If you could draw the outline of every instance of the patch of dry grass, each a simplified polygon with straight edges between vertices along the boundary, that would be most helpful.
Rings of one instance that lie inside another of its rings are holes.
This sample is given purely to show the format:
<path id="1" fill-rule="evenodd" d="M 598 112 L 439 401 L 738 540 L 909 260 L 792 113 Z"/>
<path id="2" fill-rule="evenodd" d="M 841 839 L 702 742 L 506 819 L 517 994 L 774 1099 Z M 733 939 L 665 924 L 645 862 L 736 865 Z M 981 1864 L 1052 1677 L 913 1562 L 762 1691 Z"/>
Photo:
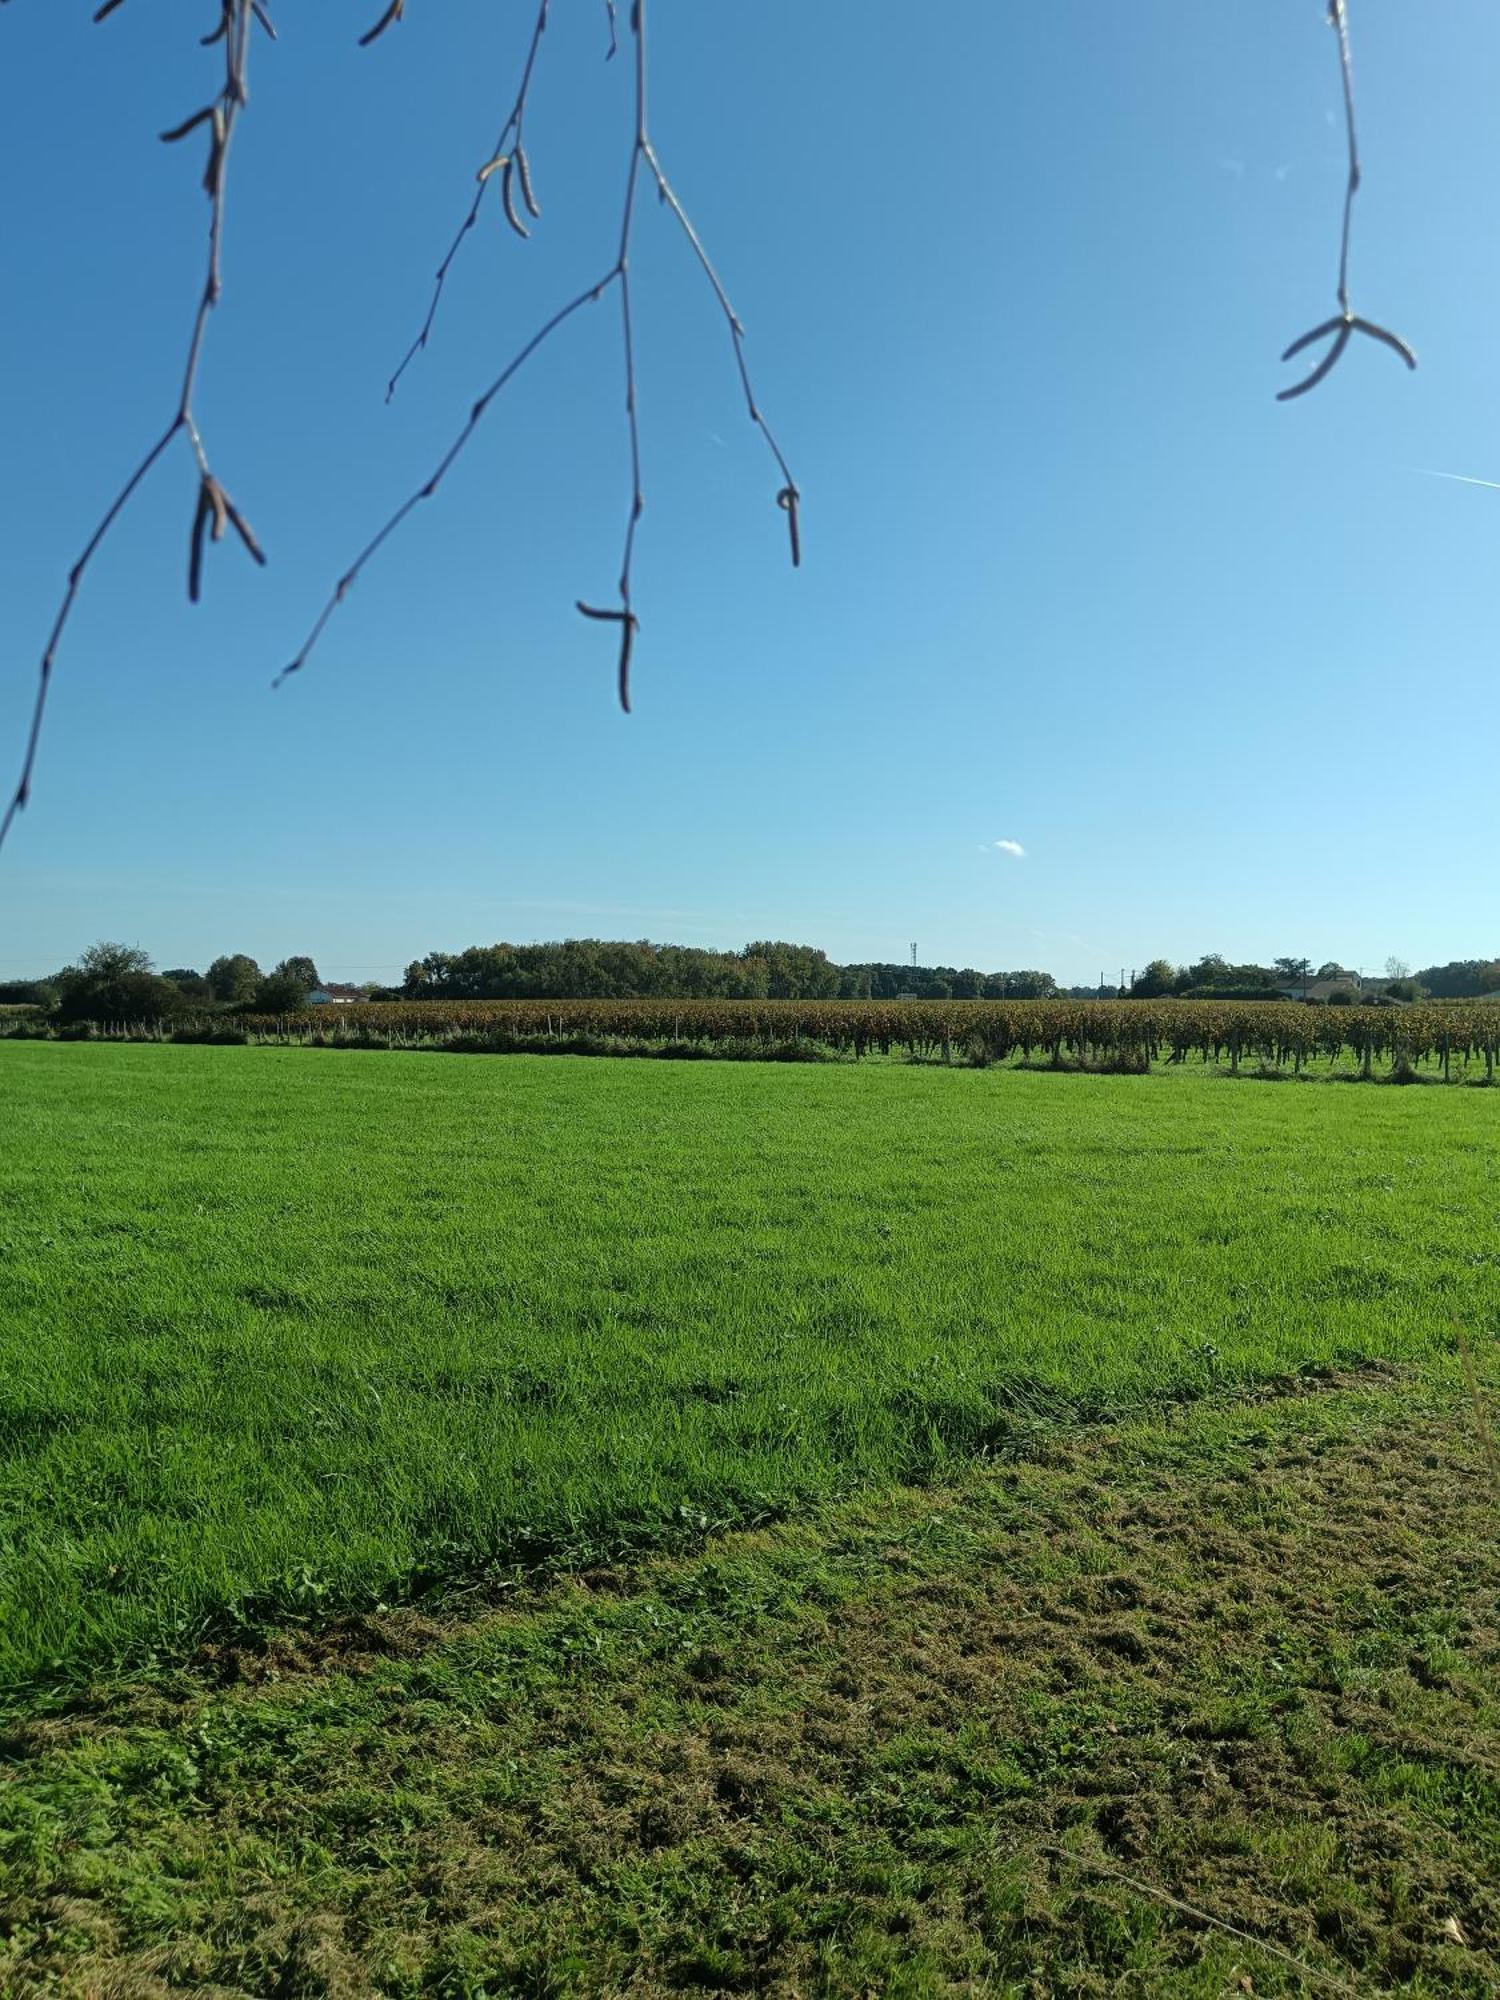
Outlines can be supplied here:
<path id="1" fill-rule="evenodd" d="M 1059 1437 L 1028 1462 L 973 1471 L 948 1485 L 869 1496 L 810 1520 L 725 1538 L 698 1556 L 591 1570 L 536 1593 L 424 1618 L 408 1612 L 214 1654 L 188 1675 L 67 1717 L 14 1726 L 2 1805 L 7 1992 L 369 1994 L 1191 1995 L 1344 1991 L 1487 1997 L 1500 1990 L 1500 1568 L 1492 1500 L 1462 1386 L 1370 1377 L 1260 1404 L 1203 1404 L 1151 1422 Z M 1164 1896 L 1246 1934 L 1204 1925 Z"/>

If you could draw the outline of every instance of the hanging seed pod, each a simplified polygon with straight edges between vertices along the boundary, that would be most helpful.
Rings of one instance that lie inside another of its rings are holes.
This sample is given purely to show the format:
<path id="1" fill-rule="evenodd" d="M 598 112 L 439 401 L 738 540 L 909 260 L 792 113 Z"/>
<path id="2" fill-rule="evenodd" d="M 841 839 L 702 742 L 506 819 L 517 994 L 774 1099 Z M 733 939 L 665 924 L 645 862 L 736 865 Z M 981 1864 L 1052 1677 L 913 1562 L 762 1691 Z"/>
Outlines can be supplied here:
<path id="1" fill-rule="evenodd" d="M 800 567 L 801 555 L 799 508 L 800 494 L 795 485 L 788 484 L 777 494 L 777 503 L 787 515 L 793 567 Z"/>
<path id="2" fill-rule="evenodd" d="M 504 212 L 507 220 L 514 231 L 524 239 L 529 239 L 530 232 L 520 218 L 514 203 L 515 157 L 506 160 L 502 173 L 501 187 Z"/>
<path id="3" fill-rule="evenodd" d="M 368 47 L 387 31 L 391 26 L 400 21 L 404 13 L 405 0 L 391 0 L 384 13 L 372 28 L 359 38 L 359 47 Z"/>
<path id="4" fill-rule="evenodd" d="M 639 622 L 635 614 L 629 609 L 616 610 L 591 606 L 579 599 L 575 606 L 581 614 L 592 620 L 619 624 L 621 628 L 621 642 L 617 674 L 619 700 L 623 711 L 627 714 L 631 712 L 630 693 L 630 667 L 635 635 L 639 628 Z"/>
<path id="5" fill-rule="evenodd" d="M 516 151 L 516 161 L 523 201 L 527 210 L 533 219 L 540 219 L 541 211 L 533 190 L 528 157 L 523 147 L 518 144 Z"/>
<path id="6" fill-rule="evenodd" d="M 199 127 L 213 118 L 217 105 L 211 104 L 197 111 L 177 126 L 163 132 L 159 136 L 162 143 L 174 143 L 186 137 Z"/>
<path id="7" fill-rule="evenodd" d="M 224 506 L 230 523 L 235 529 L 247 551 L 259 566 L 266 566 L 267 559 L 262 548 L 247 521 L 226 495 L 222 495 Z"/>
<path id="8" fill-rule="evenodd" d="M 216 480 L 210 478 L 203 483 L 213 517 L 212 540 L 216 543 L 222 541 L 228 519 L 227 498 Z"/>
<path id="9" fill-rule="evenodd" d="M 213 509 L 208 490 L 210 483 L 206 480 L 200 483 L 191 535 L 188 590 L 189 602 L 195 605 L 200 601 L 205 531 Z"/>

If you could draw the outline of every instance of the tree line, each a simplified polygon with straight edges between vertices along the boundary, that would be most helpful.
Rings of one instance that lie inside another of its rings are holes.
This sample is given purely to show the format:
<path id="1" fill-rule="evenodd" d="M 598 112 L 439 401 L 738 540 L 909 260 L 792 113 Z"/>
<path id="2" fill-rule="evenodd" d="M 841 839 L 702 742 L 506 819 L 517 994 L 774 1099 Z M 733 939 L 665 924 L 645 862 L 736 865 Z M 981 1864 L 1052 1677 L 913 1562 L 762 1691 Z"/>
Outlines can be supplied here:
<path id="1" fill-rule="evenodd" d="M 1296 996 L 1339 1004 L 1377 996 L 1396 1001 L 1475 998 L 1500 992 L 1500 959 L 1461 959 L 1413 971 L 1398 959 L 1387 960 L 1385 981 L 1374 982 L 1332 960 L 1284 956 L 1267 965 L 1237 964 L 1214 952 L 1182 967 L 1158 957 L 1124 981 L 1063 988 L 1048 972 L 1030 968 L 985 973 L 975 968 L 886 962 L 837 963 L 818 947 L 776 940 L 755 940 L 736 953 L 634 940 L 571 939 L 551 943 L 477 945 L 456 953 L 432 952 L 408 965 L 401 985 L 338 988 L 339 997 L 371 1000 L 899 1000 L 1105 998 L 1282 999 Z M 148 1019 L 236 1010 L 263 1015 L 296 1012 L 322 984 L 311 955 L 289 955 L 266 972 L 249 953 L 221 954 L 204 971 L 180 966 L 159 972 L 141 947 L 100 941 L 48 979 L 0 983 L 0 1004 L 40 1006 L 62 1021 Z"/>
<path id="2" fill-rule="evenodd" d="M 1409 1003 L 1424 998 L 1447 999 L 1475 998 L 1500 993 L 1500 959 L 1467 959 L 1425 967 L 1415 972 L 1400 958 L 1387 958 L 1383 977 L 1372 978 L 1333 959 L 1317 963 L 1308 957 L 1284 956 L 1274 959 L 1271 966 L 1229 963 L 1221 954 L 1213 953 L 1180 968 L 1163 958 L 1154 959 L 1121 990 L 1121 997 L 1149 999 L 1172 997 L 1204 999 L 1274 999 L 1294 996 L 1349 1004 L 1372 995 Z"/>
<path id="3" fill-rule="evenodd" d="M 783 941 L 757 940 L 734 953 L 666 944 L 576 939 L 543 944 L 474 946 L 455 954 L 433 952 L 408 966 L 400 993 L 406 999 L 710 999 L 1047 998 L 1060 991 L 1051 974 L 1033 969 L 985 973 L 975 969 L 882 962 L 838 965 L 820 948 Z"/>
<path id="4" fill-rule="evenodd" d="M 40 1006 L 63 1022 L 98 1020 L 158 1020 L 221 1009 L 282 1013 L 299 1010 L 321 983 L 311 956 L 290 956 L 265 973 L 251 956 L 242 953 L 220 956 L 202 973 L 190 967 L 157 972 L 149 955 L 140 947 L 104 940 L 89 947 L 75 963 L 42 980 L 0 983 L 0 1004 Z"/>

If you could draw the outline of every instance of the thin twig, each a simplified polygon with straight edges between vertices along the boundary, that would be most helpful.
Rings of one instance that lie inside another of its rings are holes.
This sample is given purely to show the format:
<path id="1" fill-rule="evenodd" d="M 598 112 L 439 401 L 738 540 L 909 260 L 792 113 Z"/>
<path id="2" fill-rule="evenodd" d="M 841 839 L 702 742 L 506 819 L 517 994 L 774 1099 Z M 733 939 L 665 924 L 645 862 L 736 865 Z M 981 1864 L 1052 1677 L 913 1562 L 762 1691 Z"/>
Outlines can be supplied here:
<path id="1" fill-rule="evenodd" d="M 515 102 L 490 152 L 489 160 L 477 173 L 478 185 L 469 209 L 436 273 L 434 289 L 423 326 L 387 385 L 386 401 L 390 403 L 406 370 L 427 345 L 436 320 L 448 274 L 466 238 L 478 220 L 490 178 L 498 170 L 509 175 L 511 147 L 524 160 L 524 119 L 540 44 L 548 22 L 551 0 L 540 0 Z M 524 187 L 529 186 L 529 162 L 525 169 Z M 523 235 L 527 233 L 512 213 L 512 219 Z"/>
<path id="2" fill-rule="evenodd" d="M 799 513 L 800 494 L 789 466 L 754 394 L 745 353 L 745 328 L 733 306 L 700 237 L 664 171 L 649 137 L 643 143 L 644 156 L 654 177 L 660 198 L 672 211 L 682 227 L 726 319 L 731 335 L 737 369 L 751 420 L 761 432 L 779 468 L 784 483 L 777 499 L 788 516 L 793 566 L 800 566 L 801 555 Z"/>
<path id="3" fill-rule="evenodd" d="M 629 262 L 642 159 L 649 156 L 647 97 L 648 75 L 647 0 L 633 0 L 632 23 L 635 40 L 635 135 L 631 152 L 617 266 L 621 297 L 623 350 L 626 384 L 626 408 L 630 450 L 631 494 L 618 588 L 623 616 L 617 680 L 621 710 L 630 712 L 629 679 L 631 649 L 638 626 L 632 599 L 633 558 L 638 527 L 644 508 L 638 398 Z"/>
<path id="4" fill-rule="evenodd" d="M 1294 340 L 1282 353 L 1283 363 L 1324 337 L 1333 336 L 1331 347 L 1302 381 L 1277 393 L 1277 400 L 1290 401 L 1308 393 L 1324 380 L 1342 356 L 1354 332 L 1361 333 L 1390 347 L 1414 370 L 1417 365 L 1417 356 L 1406 341 L 1389 329 L 1355 314 L 1350 303 L 1348 279 L 1354 199 L 1361 185 L 1361 167 L 1357 136 L 1351 53 L 1346 0 L 1328 0 L 1328 18 L 1338 42 L 1348 150 L 1348 168 L 1344 198 L 1337 285 L 1338 314 Z"/>
<path id="5" fill-rule="evenodd" d="M 646 0 L 633 0 L 629 24 L 635 40 L 635 114 L 618 248 L 614 262 L 596 283 L 566 303 L 530 338 L 472 406 L 467 420 L 429 478 L 395 510 L 339 579 L 296 656 L 272 683 L 277 686 L 302 670 L 335 611 L 370 560 L 422 501 L 432 497 L 476 430 L 490 404 L 544 342 L 586 304 L 597 302 L 611 286 L 619 286 L 631 483 L 618 588 L 619 609 L 577 600 L 577 608 L 586 618 L 620 627 L 616 688 L 622 709 L 629 713 L 632 653 L 640 625 L 633 596 L 633 565 L 638 529 L 645 505 L 630 259 L 643 167 L 648 170 L 663 203 L 672 209 L 688 238 L 729 324 L 739 373 L 750 416 L 764 436 L 785 481 L 776 499 L 788 516 L 793 564 L 800 563 L 799 491 L 788 464 L 755 399 L 744 354 L 744 330 L 702 242 L 665 175 L 650 138 L 648 115 L 649 56 Z M 428 321 L 389 387 L 392 394 L 402 371 L 427 340 L 448 266 L 476 214 L 486 184 L 499 173 L 512 222 L 523 228 L 513 206 L 512 163 L 521 159 L 524 111 L 537 48 L 546 25 L 549 0 L 542 0 L 518 99 L 490 160 L 480 171 L 479 194 L 440 274 Z M 528 213 L 537 214 L 526 173 L 517 167 Z"/>
<path id="6" fill-rule="evenodd" d="M 205 41 L 225 44 L 224 84 L 212 103 L 160 135 L 165 143 L 176 143 L 206 125 L 211 129 L 204 186 L 211 203 L 207 274 L 194 319 L 178 401 L 169 425 L 128 476 L 76 560 L 38 668 L 38 685 L 18 783 L 0 822 L 0 848 L 28 802 L 57 653 L 88 567 L 98 549 L 144 480 L 180 433 L 186 437 L 196 463 L 198 480 L 190 539 L 189 596 L 196 603 L 201 579 L 203 533 L 211 518 L 217 541 L 225 519 L 232 520 L 255 561 L 264 564 L 264 554 L 212 471 L 194 409 L 194 398 L 210 315 L 222 295 L 222 259 L 228 160 L 239 117 L 248 102 L 248 50 L 252 25 L 257 19 L 274 38 L 274 29 L 264 9 L 252 0 L 220 0 L 220 27 Z M 104 0 L 93 18 L 101 22 L 120 7 L 123 0 Z"/>
<path id="7" fill-rule="evenodd" d="M 274 687 L 303 668 L 333 614 L 369 561 L 422 500 L 430 499 L 468 443 L 494 397 L 498 395 L 546 340 L 584 306 L 597 301 L 617 274 L 612 271 L 559 309 L 513 358 L 473 405 L 466 423 L 425 484 L 410 496 L 374 535 L 342 575 L 294 660 L 275 677 Z"/>
<path id="8" fill-rule="evenodd" d="M 1336 1975 L 1312 1967 L 1282 1947 L 1209 1913 L 1158 1887 L 1088 1856 L 1053 1847 L 1042 1849 L 1051 1856 L 1117 1882 L 1133 1891 L 1205 1926 L 1216 1929 L 1272 1957 L 1294 1970 L 1304 1979 L 1358 1999 L 1357 1989 Z"/>
<path id="9" fill-rule="evenodd" d="M 1329 20 L 1335 31 L 1338 42 L 1348 153 L 1348 167 L 1343 212 L 1338 287 L 1338 299 L 1343 314 L 1349 315 L 1348 274 L 1353 205 L 1361 180 L 1352 72 L 1352 56 L 1348 26 L 1346 0 L 1329 0 Z"/>

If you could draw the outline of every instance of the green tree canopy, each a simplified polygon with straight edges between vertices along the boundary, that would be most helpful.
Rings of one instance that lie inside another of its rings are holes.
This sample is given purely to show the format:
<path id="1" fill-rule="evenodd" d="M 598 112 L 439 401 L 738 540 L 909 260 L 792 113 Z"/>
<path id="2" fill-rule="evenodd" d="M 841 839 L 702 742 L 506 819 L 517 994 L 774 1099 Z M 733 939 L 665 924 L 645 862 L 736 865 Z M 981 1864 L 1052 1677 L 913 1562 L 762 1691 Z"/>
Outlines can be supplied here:
<path id="1" fill-rule="evenodd" d="M 305 993 L 309 993 L 323 984 L 313 960 L 309 955 L 286 957 L 275 966 L 273 975 L 301 981 Z"/>
<path id="2" fill-rule="evenodd" d="M 258 982 L 252 996 L 252 1006 L 257 1013 L 283 1014 L 298 1011 L 305 1005 L 310 989 L 298 975 L 279 967 Z"/>
<path id="3" fill-rule="evenodd" d="M 141 948 L 101 941 L 82 953 L 78 965 L 66 969 L 57 979 L 59 1018 L 66 1022 L 136 1022 L 161 1020 L 182 1012 L 185 1002 L 181 990 L 171 980 L 154 975 L 148 955 Z"/>
<path id="4" fill-rule="evenodd" d="M 1170 995 L 1174 990 L 1178 977 L 1176 968 L 1167 960 L 1159 958 L 1150 962 L 1143 972 L 1137 975 L 1130 988 L 1131 997 L 1152 998 Z"/>
<path id="5" fill-rule="evenodd" d="M 226 1005 L 242 1005 L 253 999 L 262 975 L 259 966 L 253 958 L 241 953 L 216 958 L 209 966 L 205 975 L 206 984 L 215 999 Z"/>
<path id="6" fill-rule="evenodd" d="M 77 970 L 89 978 L 105 980 L 149 973 L 152 967 L 152 960 L 142 948 L 109 941 L 101 941 L 92 945 L 81 954 Z"/>

